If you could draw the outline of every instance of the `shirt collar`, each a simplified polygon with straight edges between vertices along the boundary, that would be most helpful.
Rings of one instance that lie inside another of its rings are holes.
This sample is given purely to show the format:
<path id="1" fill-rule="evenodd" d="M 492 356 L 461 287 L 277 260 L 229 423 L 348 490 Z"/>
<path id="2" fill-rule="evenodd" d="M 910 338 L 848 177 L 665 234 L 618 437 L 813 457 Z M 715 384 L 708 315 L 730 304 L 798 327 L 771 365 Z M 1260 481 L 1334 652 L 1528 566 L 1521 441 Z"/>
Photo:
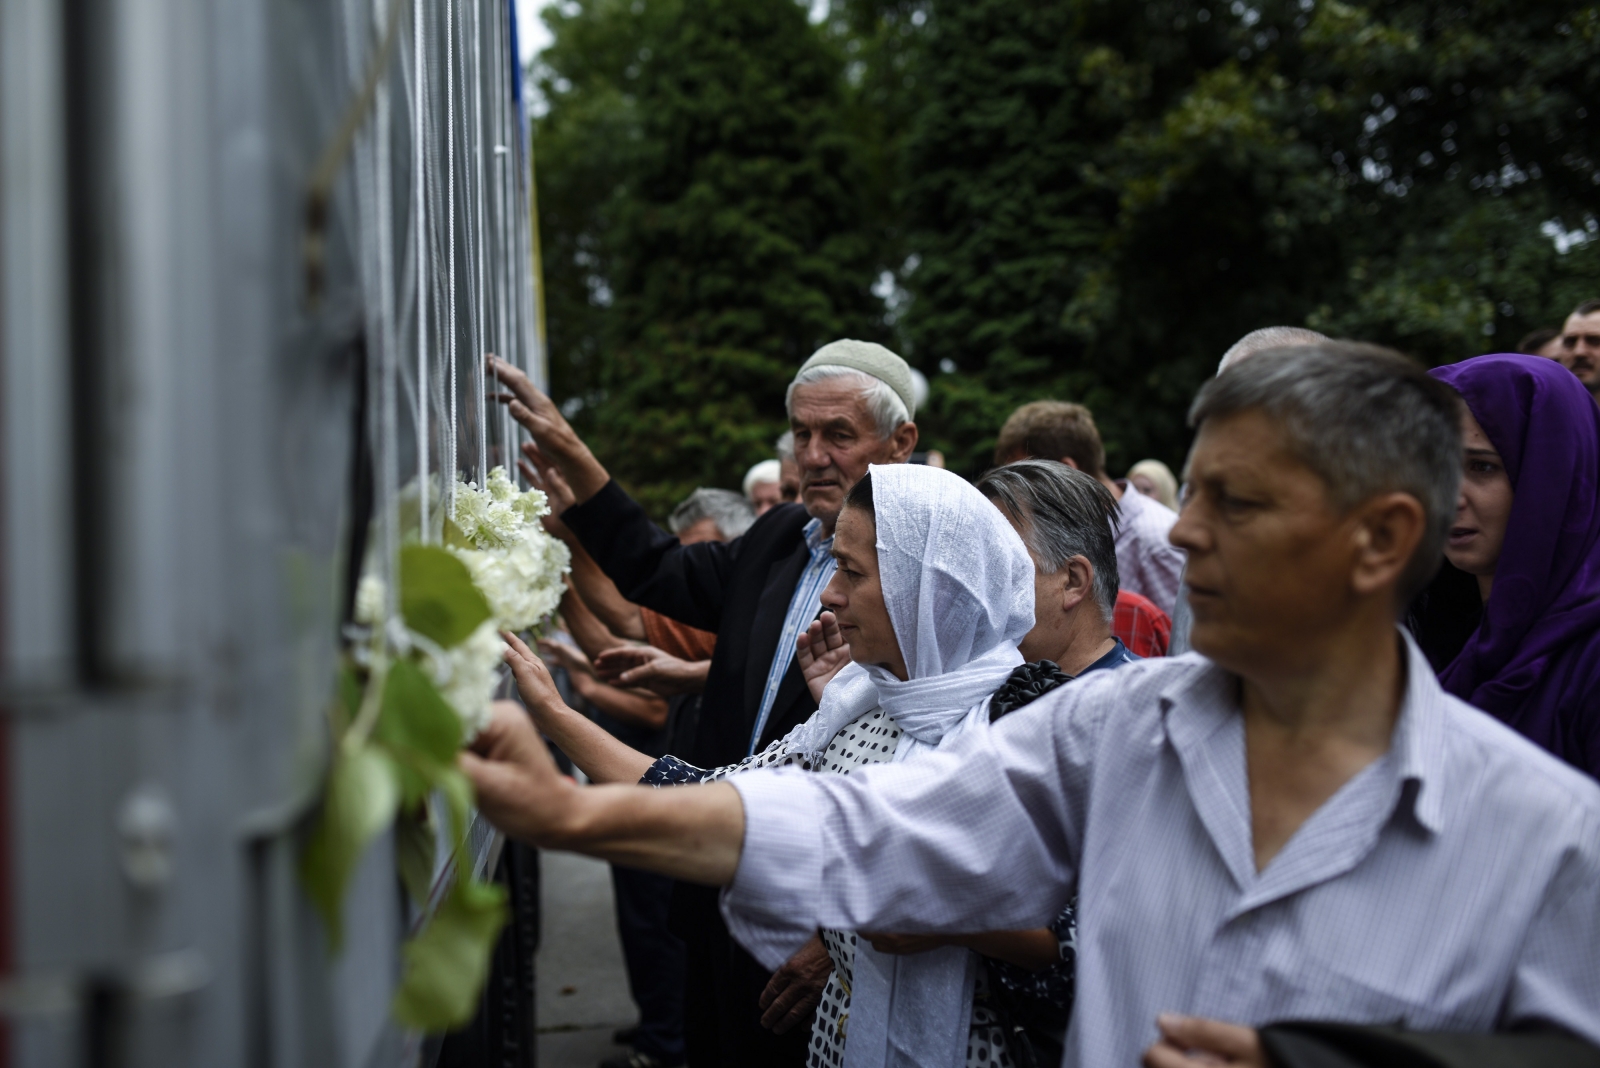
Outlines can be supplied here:
<path id="1" fill-rule="evenodd" d="M 1405 691 L 1387 755 L 1379 759 L 1389 762 L 1399 795 L 1396 804 L 1408 804 L 1414 820 L 1435 835 L 1443 829 L 1446 775 L 1443 739 L 1446 697 L 1424 655 L 1407 632 L 1397 626 L 1406 673 Z M 1198 655 L 1198 670 L 1178 674 L 1160 693 L 1162 717 L 1168 737 L 1180 748 L 1199 744 L 1239 714 L 1237 677 Z M 1173 708 L 1183 708 L 1183 715 L 1172 717 Z"/>
<path id="2" fill-rule="evenodd" d="M 1391 743 L 1391 753 L 1399 781 L 1403 784 L 1414 782 L 1417 787 L 1403 794 L 1411 798 L 1412 814 L 1419 824 L 1436 835 L 1442 830 L 1444 819 L 1443 792 L 1446 786 L 1446 755 L 1444 751 L 1444 722 L 1447 698 L 1426 658 L 1410 635 L 1402 628 L 1397 628 L 1402 640 L 1407 676 L 1405 693 Z"/>
<path id="3" fill-rule="evenodd" d="M 1131 654 L 1121 640 L 1114 636 L 1113 640 L 1114 644 L 1112 649 L 1083 669 L 1075 678 L 1080 678 L 1084 675 L 1097 670 L 1113 669 L 1138 659 Z"/>
<path id="4" fill-rule="evenodd" d="M 819 518 L 812 518 L 803 529 L 803 535 L 808 548 L 814 557 L 820 552 L 830 552 L 833 541 L 833 535 L 823 536 L 822 531 L 822 524 Z"/>

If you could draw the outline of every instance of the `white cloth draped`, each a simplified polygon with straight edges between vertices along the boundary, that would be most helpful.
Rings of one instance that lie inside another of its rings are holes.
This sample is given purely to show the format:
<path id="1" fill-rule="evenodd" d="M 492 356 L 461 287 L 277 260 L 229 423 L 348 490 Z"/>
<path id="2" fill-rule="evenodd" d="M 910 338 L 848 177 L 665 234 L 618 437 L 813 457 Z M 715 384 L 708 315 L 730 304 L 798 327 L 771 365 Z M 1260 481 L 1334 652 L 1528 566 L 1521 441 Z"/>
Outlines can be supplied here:
<path id="1" fill-rule="evenodd" d="M 821 751 L 837 731 L 875 707 L 881 707 L 905 731 L 894 758 L 897 762 L 933 749 L 985 715 L 988 698 L 1023 660 L 1015 645 L 1033 627 L 1034 565 L 1024 545 L 999 510 L 962 478 L 944 470 L 903 464 L 871 467 L 879 569 L 884 598 L 908 671 L 904 682 L 878 666 L 848 665 L 829 683 L 817 714 L 790 735 L 792 745 Z M 955 946 L 909 956 L 880 955 L 862 938 L 855 954 L 845 1068 L 964 1066 L 977 959 L 971 951 Z"/>

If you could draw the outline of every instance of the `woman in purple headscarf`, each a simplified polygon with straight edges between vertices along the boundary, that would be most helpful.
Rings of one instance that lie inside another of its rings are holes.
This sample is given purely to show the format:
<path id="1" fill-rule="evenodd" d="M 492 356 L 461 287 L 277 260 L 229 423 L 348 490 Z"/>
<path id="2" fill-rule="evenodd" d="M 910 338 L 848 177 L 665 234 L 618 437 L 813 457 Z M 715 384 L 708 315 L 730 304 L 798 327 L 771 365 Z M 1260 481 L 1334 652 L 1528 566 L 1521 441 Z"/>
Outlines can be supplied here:
<path id="1" fill-rule="evenodd" d="M 1553 361 L 1521 355 L 1488 355 L 1432 370 L 1432 374 L 1464 397 L 1464 472 L 1458 512 L 1444 553 L 1454 566 L 1476 576 L 1484 602 L 1483 619 L 1460 653 L 1439 673 L 1443 687 L 1501 720 L 1568 762 L 1600 778 L 1600 410 L 1575 376 Z"/>

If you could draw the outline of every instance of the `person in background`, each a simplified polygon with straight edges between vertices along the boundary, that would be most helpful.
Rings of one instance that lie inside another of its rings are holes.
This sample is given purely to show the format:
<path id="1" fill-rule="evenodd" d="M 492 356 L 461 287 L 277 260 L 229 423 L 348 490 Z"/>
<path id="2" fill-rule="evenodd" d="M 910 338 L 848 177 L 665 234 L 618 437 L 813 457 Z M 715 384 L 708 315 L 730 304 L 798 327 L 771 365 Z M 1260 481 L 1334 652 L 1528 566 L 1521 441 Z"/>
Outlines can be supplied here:
<path id="1" fill-rule="evenodd" d="M 1518 343 L 1516 351 L 1522 354 L 1537 356 L 1559 361 L 1562 349 L 1562 329 L 1546 327 L 1534 330 L 1525 335 Z"/>
<path id="2" fill-rule="evenodd" d="M 635 867 L 611 866 L 616 920 L 631 994 L 639 1011 L 639 1023 L 615 1036 L 631 1050 L 601 1061 L 601 1068 L 675 1068 L 685 1062 L 684 1018 L 685 946 L 668 928 L 673 880 Z M 615 635 L 591 612 L 570 581 L 560 612 L 577 647 L 558 638 L 539 640 L 540 652 L 567 670 L 575 691 L 598 713 L 597 724 L 621 744 L 659 756 L 669 751 L 683 715 L 682 702 L 698 699 L 693 691 L 680 690 L 671 705 L 660 692 L 638 692 L 627 679 L 612 677 L 623 685 L 613 685 L 595 665 L 609 653 L 644 648 L 664 659 L 678 659 L 659 649 L 631 645 Z M 683 545 L 730 541 L 748 529 L 755 517 L 746 499 L 730 491 L 700 488 L 678 505 L 668 523 Z M 698 688 L 702 688 L 709 649 L 698 665 Z M 662 673 L 658 657 L 647 659 Z M 647 636 L 651 627 L 641 614 Z"/>
<path id="3" fill-rule="evenodd" d="M 799 502 L 800 494 L 800 470 L 795 456 L 794 433 L 792 429 L 784 432 L 776 441 L 775 448 L 780 465 L 780 498 L 787 503 Z"/>
<path id="4" fill-rule="evenodd" d="M 1172 629 L 1172 618 L 1145 597 L 1127 590 L 1120 590 L 1117 595 L 1112 624 L 1113 633 L 1139 658 L 1161 657 L 1169 655 Z"/>
<path id="5" fill-rule="evenodd" d="M 750 500 L 730 490 L 701 487 L 695 490 L 676 507 L 668 519 L 668 526 L 683 546 L 711 542 L 726 543 L 743 535 L 759 515 Z"/>
<path id="6" fill-rule="evenodd" d="M 1080 899 L 1074 1011 L 1062 1068 L 1198 1065 L 1266 1066 L 1256 1028 L 1280 1020 L 1329 1020 L 1449 1033 L 1557 1029 L 1600 1042 L 1600 784 L 1444 691 L 1396 617 L 1437 563 L 1455 511 L 1462 451 L 1459 399 L 1403 356 L 1337 343 L 1261 355 L 1204 386 L 1191 411 L 1190 492 L 1174 536 L 1189 552 L 1197 654 L 1097 673 L 920 759 L 830 777 L 760 769 L 723 782 L 666 791 L 624 786 L 581 788 L 561 776 L 521 707 L 497 706 L 490 725 L 461 759 L 485 817 L 508 834 L 542 845 L 637 862 L 725 888 L 728 924 L 763 960 L 782 960 L 820 924 L 934 934 L 1039 924 L 1075 890 Z"/>
<path id="7" fill-rule="evenodd" d="M 1119 502 L 1116 546 L 1121 586 L 1145 597 L 1170 614 L 1178 594 L 1184 554 L 1166 539 L 1177 515 L 1153 499 L 1127 491 L 1127 482 L 1112 481 L 1105 472 L 1105 450 L 1091 412 L 1084 405 L 1048 400 L 1024 404 L 1011 415 L 1001 429 L 994 454 L 997 466 L 1029 458 L 1057 461 L 1085 472 L 1105 486 Z"/>
<path id="8" fill-rule="evenodd" d="M 1254 330 L 1243 336 L 1228 349 L 1219 362 L 1217 374 L 1221 374 L 1238 362 L 1265 351 L 1321 344 L 1331 339 L 1316 331 L 1300 327 L 1272 326 Z"/>
<path id="9" fill-rule="evenodd" d="M 818 595 L 833 573 L 832 532 L 845 496 L 870 465 L 904 463 L 917 445 L 913 381 L 906 361 L 879 344 L 844 339 L 824 346 L 803 363 L 785 397 L 800 477 L 800 504 L 773 507 L 733 543 L 683 546 L 658 529 L 614 481 L 554 405 L 517 368 L 496 359 L 492 367 L 512 396 L 500 398 L 534 439 L 526 451 L 556 512 L 625 598 L 680 622 L 718 635 L 695 729 L 680 755 L 702 768 L 733 764 L 781 738 L 817 710 L 794 656 L 797 639 L 819 615 Z M 832 969 L 820 939 L 814 939 L 775 971 L 762 966 L 729 938 L 714 892 L 681 883 L 674 892 L 674 928 L 688 947 L 686 1026 L 689 1058 L 698 1068 L 801 1065 L 806 1055 L 809 1016 Z M 806 1009 L 795 1018 L 765 1011 L 779 1001 Z"/>
<path id="10" fill-rule="evenodd" d="M 742 483 L 743 494 L 753 507 L 756 516 L 760 516 L 776 504 L 783 503 L 782 488 L 782 463 L 775 458 L 754 464 L 747 472 Z"/>
<path id="11" fill-rule="evenodd" d="M 1175 513 L 1178 511 L 1178 482 L 1170 468 L 1159 460 L 1147 459 L 1134 464 L 1129 470 L 1126 477 L 1127 484 L 1144 495 L 1157 501 Z"/>
<path id="12" fill-rule="evenodd" d="M 1459 654 L 1439 674 L 1448 691 L 1488 712 L 1572 765 L 1600 778 L 1600 411 L 1573 377 L 1547 361 L 1524 355 L 1489 355 L 1434 369 L 1430 374 L 1454 388 L 1465 399 L 1463 476 L 1457 512 L 1444 552 L 1452 564 L 1476 578 L 1483 602 L 1483 620 Z"/>
<path id="13" fill-rule="evenodd" d="M 1306 328 L 1282 326 L 1272 326 L 1254 330 L 1243 336 L 1228 349 L 1219 362 L 1218 375 L 1235 364 L 1256 354 L 1279 348 L 1292 348 L 1317 345 L 1330 341 L 1326 336 Z M 1179 656 L 1191 650 L 1190 633 L 1194 619 L 1185 590 L 1181 590 L 1171 611 L 1171 634 L 1168 653 L 1172 656 Z"/>
<path id="14" fill-rule="evenodd" d="M 1596 403 L 1600 405 L 1600 298 L 1582 302 L 1571 314 L 1563 325 L 1559 362 L 1575 375 L 1589 392 Z"/>

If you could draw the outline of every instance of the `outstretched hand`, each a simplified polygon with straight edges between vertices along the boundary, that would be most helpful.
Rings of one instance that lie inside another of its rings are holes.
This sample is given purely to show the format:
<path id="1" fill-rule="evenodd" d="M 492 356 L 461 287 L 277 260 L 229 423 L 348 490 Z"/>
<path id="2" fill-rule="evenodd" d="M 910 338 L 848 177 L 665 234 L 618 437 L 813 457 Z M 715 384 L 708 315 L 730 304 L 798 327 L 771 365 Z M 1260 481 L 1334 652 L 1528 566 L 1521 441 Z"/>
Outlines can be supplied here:
<path id="1" fill-rule="evenodd" d="M 850 650 L 842 635 L 835 616 L 831 611 L 824 611 L 797 640 L 797 658 L 808 688 L 814 700 L 820 705 L 826 684 L 845 666 L 851 662 Z"/>
<path id="2" fill-rule="evenodd" d="M 650 645 L 626 645 L 603 651 L 594 660 L 594 671 L 601 680 L 617 686 L 643 688 L 663 697 L 703 692 L 709 672 L 710 661 L 686 661 Z"/>
<path id="3" fill-rule="evenodd" d="M 578 803 L 578 786 L 559 772 L 546 744 L 523 709 L 512 701 L 497 701 L 493 707 L 490 722 L 458 757 L 458 765 L 475 787 L 477 808 L 493 825 L 514 838 L 539 845 L 554 845 L 560 842 Z"/>
<path id="4" fill-rule="evenodd" d="M 1156 1022 L 1162 1038 L 1143 1053 L 1144 1068 L 1190 1068 L 1197 1065 L 1211 1065 L 1229 1068 L 1267 1068 L 1267 1062 L 1257 1033 L 1253 1028 L 1202 1018 L 1163 1013 Z"/>
<path id="5" fill-rule="evenodd" d="M 518 636 L 504 631 L 502 635 L 507 645 L 503 658 L 511 671 L 523 702 L 536 723 L 548 732 L 547 718 L 566 710 L 566 705 L 545 664 Z"/>
<path id="6" fill-rule="evenodd" d="M 574 503 L 581 503 L 602 489 L 610 477 L 547 394 L 539 390 L 522 370 L 492 354 L 486 354 L 486 373 L 496 379 L 505 389 L 489 393 L 490 399 L 507 405 L 511 416 L 531 434 L 541 451 L 557 466 L 575 493 Z"/>
<path id="7" fill-rule="evenodd" d="M 545 493 L 551 511 L 542 520 L 549 533 L 567 541 L 566 527 L 558 517 L 576 503 L 575 494 L 556 464 L 549 460 L 533 442 L 523 442 L 520 447 L 522 458 L 517 461 L 519 470 L 530 484 Z"/>
<path id="8" fill-rule="evenodd" d="M 570 673 L 595 675 L 595 667 L 581 649 L 567 641 L 550 638 L 540 638 L 537 642 L 538 648 L 543 657 L 554 661 Z"/>

